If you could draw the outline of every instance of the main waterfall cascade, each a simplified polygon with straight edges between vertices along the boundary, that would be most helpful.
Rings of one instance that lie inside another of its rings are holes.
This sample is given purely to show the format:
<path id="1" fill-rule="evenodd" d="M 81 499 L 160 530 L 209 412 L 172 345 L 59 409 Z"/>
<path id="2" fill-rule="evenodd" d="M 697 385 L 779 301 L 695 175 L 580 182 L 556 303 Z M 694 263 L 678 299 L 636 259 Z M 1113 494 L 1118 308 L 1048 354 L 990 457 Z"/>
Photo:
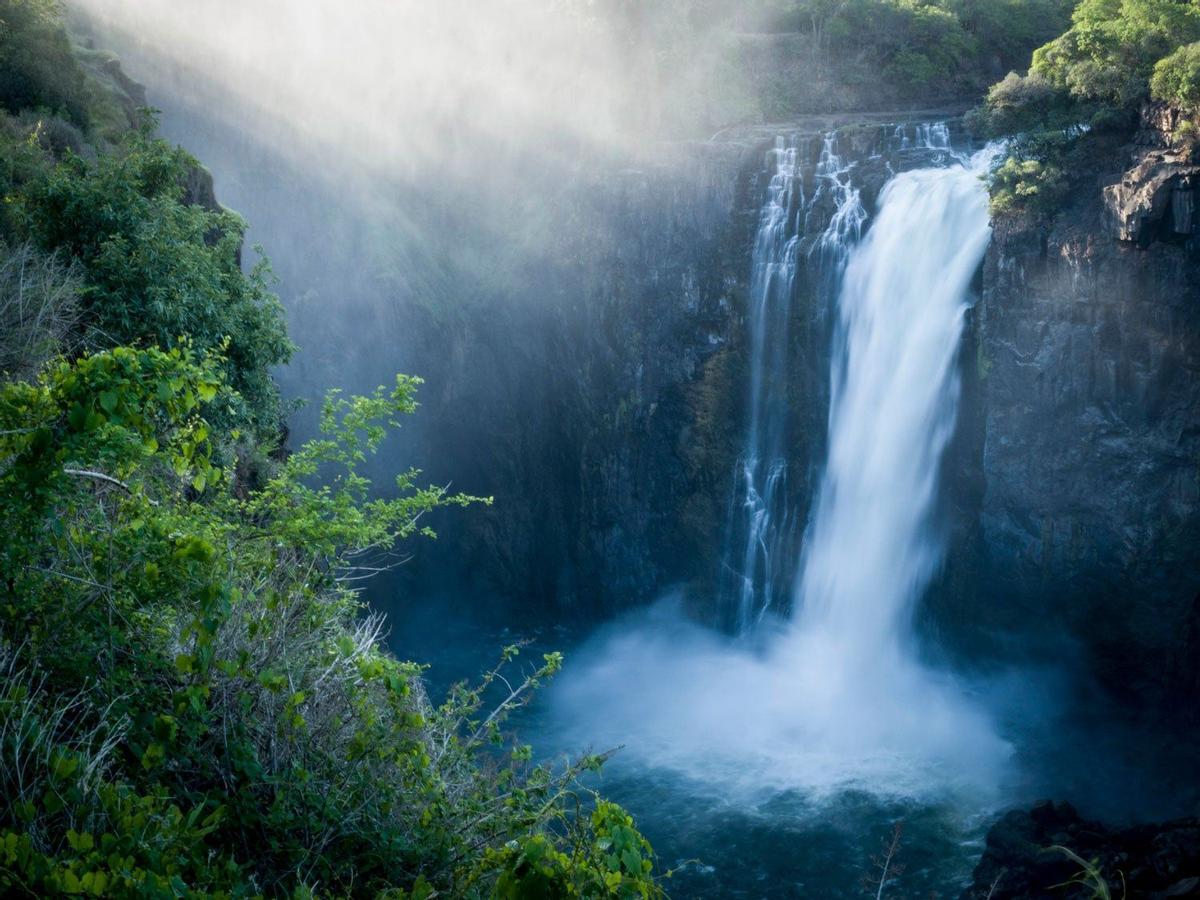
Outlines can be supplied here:
<path id="1" fill-rule="evenodd" d="M 832 356 L 832 396 L 826 469 L 809 532 L 797 593 L 800 630 L 817 631 L 860 657 L 878 657 L 906 634 L 910 604 L 920 596 L 941 558 L 942 546 L 927 523 L 936 495 L 938 467 L 954 426 L 960 384 L 955 367 L 970 285 L 991 236 L 986 200 L 979 184 L 979 169 L 992 155 L 984 150 L 971 165 L 904 172 L 890 181 L 879 198 L 879 216 L 846 268 L 838 305 L 840 318 Z"/>
<path id="2" fill-rule="evenodd" d="M 788 371 L 793 307 L 797 304 L 798 275 L 803 274 L 819 307 L 832 306 L 850 251 L 858 242 L 867 215 L 853 177 L 856 164 L 843 158 L 836 130 L 822 135 L 814 161 L 815 139 L 778 137 L 767 155 L 767 184 L 752 253 L 748 331 L 750 339 L 747 432 L 736 468 L 723 557 L 721 593 L 727 621 L 740 633 L 753 628 L 768 611 L 785 612 L 789 610 L 798 549 L 797 510 L 792 508 L 788 479 Z M 950 151 L 950 133 L 944 122 L 897 127 L 884 137 L 879 152 Z"/>
<path id="3" fill-rule="evenodd" d="M 754 249 L 748 430 L 730 531 L 745 539 L 727 542 L 726 568 L 738 574 L 732 598 L 738 624 L 757 633 L 750 643 L 690 622 L 670 601 L 594 640 L 556 693 L 576 741 L 624 743 L 628 759 L 678 772 L 729 797 L 738 789 L 801 791 L 808 797 L 830 796 L 851 788 L 879 795 L 913 797 L 995 791 L 1006 769 L 1011 750 L 953 677 L 922 665 L 911 640 L 910 616 L 944 553 L 933 522 L 939 464 L 953 429 L 959 390 L 956 363 L 970 287 L 990 237 L 986 192 L 980 178 L 992 154 L 955 155 L 944 126 L 926 126 L 889 135 L 887 149 L 921 148 L 904 162 L 925 164 L 893 175 L 878 196 L 874 220 L 863 236 L 867 214 L 854 183 L 855 167 L 838 156 L 836 134 L 823 137 L 818 154 L 800 142 L 777 141 Z M 787 492 L 788 328 L 800 271 L 833 308 L 828 455 L 809 522 L 801 538 Z"/>

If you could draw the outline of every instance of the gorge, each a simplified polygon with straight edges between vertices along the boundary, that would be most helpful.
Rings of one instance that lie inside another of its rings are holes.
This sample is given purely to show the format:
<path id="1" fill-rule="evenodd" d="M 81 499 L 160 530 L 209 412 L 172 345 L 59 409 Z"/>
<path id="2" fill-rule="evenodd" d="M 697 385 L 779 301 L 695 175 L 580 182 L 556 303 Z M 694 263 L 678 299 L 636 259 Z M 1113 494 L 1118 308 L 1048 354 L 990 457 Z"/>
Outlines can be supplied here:
<path id="1" fill-rule="evenodd" d="M 1148 87 L 1158 60 L 1200 41 L 1200 21 L 1155 26 L 1151 67 L 1080 95 L 1094 59 L 1068 77 L 1051 68 L 1094 46 L 1071 31 L 1118 20 L 1099 0 L 800 3 L 420 3 L 359 0 L 352 16 L 328 4 L 76 0 L 67 5 L 71 47 L 122 123 L 110 140 L 47 111 L 12 110 L 0 248 L 24 241 L 64 263 L 84 313 L 127 293 L 146 305 L 84 334 L 57 344 L 63 366 L 154 343 L 137 325 L 163 313 L 168 386 L 193 404 L 164 430 L 84 451 L 1 445 L 4 512 L 28 531 L 71 542 L 120 520 L 131 560 L 98 600 L 51 593 L 105 584 L 84 553 L 37 548 L 9 560 L 8 594 L 43 595 L 102 634 L 44 677 L 76 691 L 85 660 L 136 659 L 146 675 L 112 677 L 113 747 L 139 793 L 214 817 L 193 841 L 263 894 L 320 884 L 349 895 L 398 888 L 403 896 L 568 896 L 653 897 L 1095 897 L 1081 872 L 1138 897 L 1200 894 L 1200 793 L 1194 748 L 1200 725 L 1200 273 L 1197 258 L 1200 106 Z M 65 530 L 14 479 L 42 458 L 94 490 L 97 512 Z M 24 686 L 21 653 L 52 655 L 72 621 L 12 613 L 0 623 L 0 676 Z M 109 435 L 90 414 L 138 423 L 115 387 L 98 385 L 45 433 Z M 282 400 L 252 412 L 224 394 L 246 350 Z M 261 351 L 262 327 L 223 290 L 283 318 L 298 351 Z M 207 891 L 242 882 L 191 863 L 170 863 Z M 203 253 L 237 256 L 194 301 Z M 211 339 L 170 305 L 194 303 L 217 321 Z M 270 784 L 239 807 L 213 784 Z M 146 634 L 114 651 L 113 611 Z M 199 533 L 214 549 L 184 544 L 191 516 L 214 504 Z M 153 128 L 203 162 L 173 159 L 151 142 Z M 235 571 L 253 547 L 255 573 L 224 584 L 214 572 Z M 164 208 L 187 227 L 140 229 Z M 19 414 L 37 407 L 10 372 Z M 214 735 L 243 729 L 248 743 L 219 747 Z M 1116 83 L 1145 85 L 1118 100 L 1099 92 Z M 305 664 L 269 656 L 295 640 Z M 1 421 L 0 439 L 44 430 Z M 87 240 L 89 216 L 120 233 Z M 262 242 L 277 281 L 252 264 Z M 161 559 L 139 548 L 143 531 L 162 544 Z"/>

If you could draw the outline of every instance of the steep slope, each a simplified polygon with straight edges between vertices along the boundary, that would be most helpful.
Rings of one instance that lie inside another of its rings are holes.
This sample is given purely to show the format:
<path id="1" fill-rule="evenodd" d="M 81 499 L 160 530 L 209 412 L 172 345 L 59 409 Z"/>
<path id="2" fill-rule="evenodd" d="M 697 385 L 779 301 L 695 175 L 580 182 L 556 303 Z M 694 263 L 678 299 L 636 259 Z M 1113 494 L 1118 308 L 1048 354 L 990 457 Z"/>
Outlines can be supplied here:
<path id="1" fill-rule="evenodd" d="M 1062 649 L 1061 637 L 1079 641 L 1089 667 L 1106 685 L 1132 700 L 1186 698 L 1197 688 L 1196 641 L 1200 602 L 1200 286 L 1194 209 L 1197 167 L 1191 152 L 1173 146 L 1161 108 L 1150 108 L 1132 146 L 1110 147 L 1096 141 L 1093 171 L 1077 173 L 1072 196 L 1050 226 L 1014 218 L 999 220 L 983 271 L 982 298 L 975 310 L 964 358 L 967 371 L 966 418 L 958 460 L 975 492 L 975 531 L 951 578 L 977 564 L 972 583 L 978 597 L 952 614 L 964 628 L 1016 629 L 1037 644 Z"/>

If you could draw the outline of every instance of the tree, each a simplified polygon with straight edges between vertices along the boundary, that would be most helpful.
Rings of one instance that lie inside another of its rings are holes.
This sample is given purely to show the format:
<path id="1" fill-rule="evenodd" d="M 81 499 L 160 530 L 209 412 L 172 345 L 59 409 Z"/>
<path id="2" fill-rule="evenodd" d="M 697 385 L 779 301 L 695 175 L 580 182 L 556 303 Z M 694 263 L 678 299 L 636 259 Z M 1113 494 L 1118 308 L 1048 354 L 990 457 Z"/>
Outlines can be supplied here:
<path id="1" fill-rule="evenodd" d="M 522 893 L 535 859 L 576 896 L 659 897 L 649 847 L 620 808 L 597 801 L 589 816 L 574 779 L 603 760 L 589 755 L 566 767 L 535 765 L 530 750 L 505 738 L 502 723 L 562 661 L 550 653 L 524 677 L 509 681 L 498 666 L 476 686 L 458 685 L 440 706 L 426 697 L 418 665 L 395 660 L 381 645 L 382 619 L 363 610 L 355 588 L 363 576 L 388 565 L 398 542 L 431 532 L 420 523 L 426 511 L 475 499 L 415 485 L 416 472 L 401 473 L 392 499 L 377 499 L 359 469 L 400 416 L 414 411 L 417 380 L 399 376 L 393 389 L 351 399 L 331 395 L 323 409 L 321 437 L 300 447 L 254 491 L 214 463 L 223 435 L 204 416 L 230 402 L 224 360 L 183 345 L 168 350 L 119 348 L 56 364 L 38 381 L 0 384 L 0 515 L 12 531 L 0 556 L 0 892 L 166 895 L 302 893 L 315 883 L 333 894 L 487 896 L 498 883 Z M 509 688 L 490 709 L 483 699 L 498 684 Z M 507 649 L 501 665 L 511 669 L 519 649 Z"/>
<path id="2" fill-rule="evenodd" d="M 1163 58 L 1156 64 L 1151 81 L 1152 95 L 1157 99 L 1171 104 L 1189 113 L 1200 112 L 1200 42 L 1182 46 L 1169 56 Z"/>
<path id="3" fill-rule="evenodd" d="M 1098 100 L 1121 106 L 1139 103 L 1148 95 L 1150 77 L 1155 63 L 1181 45 L 1200 40 L 1200 8 L 1187 0 L 1083 0 L 1074 11 L 1071 26 L 1064 34 L 1035 52 L 1031 71 L 1066 89 L 1079 100 Z"/>
<path id="4" fill-rule="evenodd" d="M 286 335 L 281 305 L 269 287 L 270 270 L 265 260 L 243 273 L 240 256 L 246 224 L 231 212 L 207 210 L 184 202 L 185 180 L 198 163 L 185 152 L 153 137 L 153 119 L 129 134 L 119 151 L 90 161 L 69 152 L 63 162 L 19 186 L 13 195 L 18 231 L 44 250 L 82 267 L 81 323 L 97 347 L 142 343 L 169 349 L 184 334 L 200 352 L 223 346 L 222 358 L 239 406 L 230 412 L 240 421 L 269 434 L 277 427 L 277 392 L 268 370 L 288 360 L 293 348 Z"/>

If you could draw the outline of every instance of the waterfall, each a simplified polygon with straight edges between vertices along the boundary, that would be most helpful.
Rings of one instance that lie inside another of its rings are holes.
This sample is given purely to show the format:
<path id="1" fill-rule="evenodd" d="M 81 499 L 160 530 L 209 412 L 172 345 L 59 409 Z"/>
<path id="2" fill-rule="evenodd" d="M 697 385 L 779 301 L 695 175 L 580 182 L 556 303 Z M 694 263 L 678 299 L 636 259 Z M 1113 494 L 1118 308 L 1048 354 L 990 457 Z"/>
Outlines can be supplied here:
<path id="1" fill-rule="evenodd" d="M 957 360 L 972 283 L 991 236 L 987 198 L 979 179 L 996 154 L 990 149 L 946 166 L 903 172 L 890 180 L 878 198 L 878 213 L 866 237 L 849 253 L 838 298 L 838 322 L 832 350 L 828 458 L 806 537 L 795 597 L 796 612 L 788 634 L 771 649 L 775 662 L 795 680 L 795 689 L 804 695 L 803 738 L 862 772 L 893 779 L 895 758 L 965 768 L 1006 758 L 1007 748 L 950 677 L 923 666 L 911 642 L 911 614 L 944 556 L 943 539 L 932 521 L 943 453 L 953 433 L 959 395 Z"/>
<path id="2" fill-rule="evenodd" d="M 941 558 L 942 546 L 929 521 L 936 494 L 939 464 L 954 427 L 959 387 L 955 365 L 970 285 L 991 236 L 986 196 L 979 185 L 979 168 L 988 159 L 986 150 L 972 164 L 908 171 L 893 178 L 879 197 L 879 214 L 866 238 L 850 255 L 839 298 L 839 326 L 834 343 L 827 465 L 808 536 L 798 591 L 798 628 L 825 633 L 854 655 L 873 656 L 889 650 L 906 633 L 911 604 L 920 596 Z"/>
<path id="3" fill-rule="evenodd" d="M 739 633 L 752 629 L 768 611 L 785 614 L 792 606 L 802 511 L 791 502 L 798 485 L 789 481 L 789 373 L 791 364 L 792 316 L 801 280 L 810 288 L 811 301 L 822 309 L 834 305 L 851 250 L 858 244 L 867 215 L 853 177 L 858 163 L 840 150 L 838 131 L 821 134 L 819 142 L 778 136 L 766 160 L 766 187 L 751 255 L 750 300 L 748 307 L 749 375 L 746 436 L 736 466 L 727 526 L 720 594 L 728 623 Z M 880 130 L 871 159 L 917 153 L 931 161 L 945 160 L 951 153 L 950 131 L 945 123 L 925 123 Z"/>
<path id="4" fill-rule="evenodd" d="M 986 151 L 969 160 L 953 155 L 944 128 L 933 127 L 882 133 L 882 152 L 908 169 L 890 177 L 877 199 L 875 216 L 866 236 L 853 165 L 841 163 L 828 135 L 817 155 L 778 143 L 755 248 L 750 421 L 734 516 L 756 539 L 727 546 L 726 565 L 744 575 L 733 601 L 752 625 L 783 589 L 793 616 L 765 619 L 754 642 L 727 638 L 690 620 L 670 599 L 598 636 L 557 690 L 560 714 L 581 740 L 626 744 L 625 758 L 683 773 L 695 784 L 712 785 L 724 802 L 740 794 L 758 808 L 764 793 L 798 791 L 813 801 L 853 791 L 907 798 L 961 797 L 989 803 L 1010 769 L 1011 749 L 955 676 L 923 664 L 912 639 L 911 614 L 945 553 L 934 519 L 941 458 L 954 428 L 958 395 L 957 359 L 972 282 L 990 237 L 986 193 L 979 177 L 992 156 Z M 788 345 L 777 332 L 787 326 L 794 283 L 817 270 L 834 312 L 827 457 L 803 541 L 786 533 L 795 515 L 782 484 L 787 465 Z"/>
<path id="5" fill-rule="evenodd" d="M 736 567 L 727 563 L 726 570 L 733 574 L 734 615 L 738 629 L 746 627 L 760 609 L 781 593 L 781 578 L 776 566 L 784 553 L 792 525 L 787 507 L 787 465 L 783 453 L 783 432 L 786 426 L 786 405 L 768 402 L 769 395 L 784 394 L 790 309 L 797 264 L 799 236 L 796 226 L 798 210 L 805 205 L 803 185 L 798 168 L 799 149 L 779 137 L 769 157 L 772 170 L 754 244 L 751 281 L 749 425 L 744 450 L 737 464 L 736 492 L 730 517 L 741 527 L 740 558 Z"/>
<path id="6" fill-rule="evenodd" d="M 850 168 L 837 153 L 836 132 L 823 135 L 819 156 L 811 172 L 813 191 L 806 196 L 803 167 L 809 152 L 809 145 L 779 137 L 768 155 L 769 180 L 752 253 L 749 329 L 750 339 L 748 425 L 743 451 L 737 463 L 724 565 L 727 603 L 735 629 L 742 632 L 756 623 L 767 610 L 785 608 L 794 571 L 796 544 L 796 515 L 789 502 L 787 447 L 790 321 L 798 271 L 806 261 L 810 277 L 827 288 L 835 284 L 850 247 L 857 239 L 866 214 L 850 178 Z M 835 212 L 813 241 L 814 212 L 831 204 Z"/>

